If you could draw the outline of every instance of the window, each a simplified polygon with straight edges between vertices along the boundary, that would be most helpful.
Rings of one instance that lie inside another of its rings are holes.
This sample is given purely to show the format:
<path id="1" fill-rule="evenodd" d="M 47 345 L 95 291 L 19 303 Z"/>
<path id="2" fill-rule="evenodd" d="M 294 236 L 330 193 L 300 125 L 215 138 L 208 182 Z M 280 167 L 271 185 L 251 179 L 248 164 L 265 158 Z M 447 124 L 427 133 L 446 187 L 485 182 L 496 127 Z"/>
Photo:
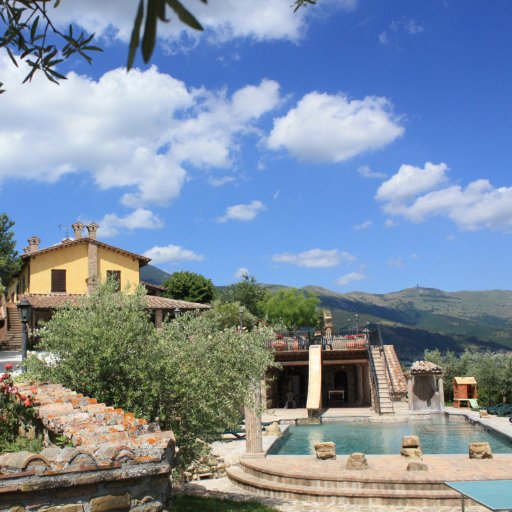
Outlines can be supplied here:
<path id="1" fill-rule="evenodd" d="M 112 280 L 116 282 L 117 284 L 116 291 L 120 291 L 121 287 L 121 271 L 117 270 L 107 270 L 106 274 L 107 276 L 107 280 Z"/>
<path id="2" fill-rule="evenodd" d="M 66 270 L 62 269 L 51 269 L 51 289 L 52 293 L 55 292 L 66 293 Z"/>

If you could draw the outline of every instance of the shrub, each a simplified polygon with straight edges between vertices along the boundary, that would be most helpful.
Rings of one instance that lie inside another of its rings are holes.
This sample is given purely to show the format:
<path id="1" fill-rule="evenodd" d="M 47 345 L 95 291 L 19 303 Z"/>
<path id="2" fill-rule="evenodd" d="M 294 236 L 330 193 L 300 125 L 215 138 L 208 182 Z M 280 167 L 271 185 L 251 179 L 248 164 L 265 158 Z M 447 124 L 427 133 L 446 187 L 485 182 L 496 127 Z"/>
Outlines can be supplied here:
<path id="1" fill-rule="evenodd" d="M 100 401 L 128 410 L 151 421 L 158 419 L 163 428 L 172 428 L 176 434 L 182 464 L 187 464 L 195 454 L 197 438 L 210 442 L 219 438 L 223 431 L 239 424 L 241 407 L 248 398 L 251 384 L 263 377 L 266 369 L 273 364 L 273 355 L 266 347 L 266 341 L 275 337 L 269 328 L 256 328 L 249 332 L 239 333 L 233 328 L 221 329 L 222 322 L 216 313 L 199 314 L 189 312 L 166 324 L 159 331 L 152 325 L 145 304 L 143 291 L 139 288 L 134 293 L 116 292 L 115 282 L 98 286 L 92 295 L 84 298 L 78 306 L 68 305 L 58 310 L 42 331 L 41 348 L 54 354 L 53 364 L 29 359 L 29 368 L 36 378 L 49 379 L 96 398 Z"/>
<path id="2" fill-rule="evenodd" d="M 18 448 L 18 441 L 20 428 L 28 426 L 34 415 L 33 404 L 33 398 L 29 395 L 24 395 L 19 392 L 17 387 L 14 382 L 11 373 L 12 365 L 6 364 L 4 374 L 0 375 L 0 453 L 6 451 L 16 451 Z"/>

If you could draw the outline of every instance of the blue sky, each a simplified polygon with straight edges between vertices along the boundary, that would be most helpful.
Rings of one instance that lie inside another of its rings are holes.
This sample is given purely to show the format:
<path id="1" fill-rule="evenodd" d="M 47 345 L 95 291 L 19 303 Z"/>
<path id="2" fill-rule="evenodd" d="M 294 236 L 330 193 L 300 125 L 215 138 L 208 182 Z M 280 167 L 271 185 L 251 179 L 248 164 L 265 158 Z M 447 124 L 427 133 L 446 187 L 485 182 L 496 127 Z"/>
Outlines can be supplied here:
<path id="1" fill-rule="evenodd" d="M 299 286 L 314 284 L 340 292 L 358 290 L 383 293 L 418 285 L 448 290 L 509 289 L 512 218 L 512 118 L 511 1 L 325 0 L 294 15 L 290 0 L 211 0 L 205 8 L 197 1 L 186 3 L 207 29 L 202 34 L 190 33 L 178 21 L 159 27 L 159 43 L 149 67 L 138 60 L 130 74 L 123 69 L 136 2 L 129 0 L 66 1 L 54 12 L 57 24 L 73 23 L 95 33 L 104 50 L 90 66 L 76 59 L 59 68 L 69 78 L 58 87 L 37 76 L 30 85 L 21 85 L 25 70 L 12 67 L 4 54 L 0 56 L 0 79 L 8 90 L 0 98 L 0 209 L 15 219 L 20 252 L 29 236 L 40 235 L 43 247 L 60 241 L 74 220 L 99 222 L 98 239 L 151 257 L 155 265 L 167 271 L 188 270 L 204 274 L 219 285 L 232 283 L 245 270 L 262 282 Z"/>

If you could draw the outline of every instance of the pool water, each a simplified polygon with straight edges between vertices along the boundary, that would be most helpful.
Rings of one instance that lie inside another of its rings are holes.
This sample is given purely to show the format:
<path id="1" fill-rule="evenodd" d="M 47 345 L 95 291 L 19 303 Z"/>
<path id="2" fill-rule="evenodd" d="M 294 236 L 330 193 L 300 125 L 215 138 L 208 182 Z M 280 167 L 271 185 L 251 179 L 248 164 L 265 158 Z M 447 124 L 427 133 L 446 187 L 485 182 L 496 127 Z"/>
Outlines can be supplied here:
<path id="1" fill-rule="evenodd" d="M 414 420 L 407 422 L 374 423 L 370 422 L 350 422 L 325 423 L 318 425 L 308 425 L 290 426 L 290 434 L 284 437 L 270 449 L 269 454 L 280 455 L 303 455 L 314 454 L 314 444 L 319 442 L 332 441 L 336 443 L 336 453 L 341 454 L 350 454 L 354 452 L 362 452 L 366 454 L 396 454 L 400 452 L 402 437 L 406 435 L 414 435 L 419 436 L 422 450 L 426 454 L 468 454 L 468 443 L 486 441 L 490 442 L 492 453 L 512 453 L 512 441 L 472 425 L 461 418 L 451 420 L 445 415 L 435 415 L 427 420 Z"/>

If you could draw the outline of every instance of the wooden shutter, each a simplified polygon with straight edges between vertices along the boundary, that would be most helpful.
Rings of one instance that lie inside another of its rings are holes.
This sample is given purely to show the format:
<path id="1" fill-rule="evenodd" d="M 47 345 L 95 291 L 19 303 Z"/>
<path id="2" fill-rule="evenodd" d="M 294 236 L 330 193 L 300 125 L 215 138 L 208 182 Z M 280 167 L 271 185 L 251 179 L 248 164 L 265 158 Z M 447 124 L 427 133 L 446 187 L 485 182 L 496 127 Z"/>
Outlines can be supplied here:
<path id="1" fill-rule="evenodd" d="M 51 269 L 51 292 L 66 292 L 66 270 L 62 269 Z"/>

